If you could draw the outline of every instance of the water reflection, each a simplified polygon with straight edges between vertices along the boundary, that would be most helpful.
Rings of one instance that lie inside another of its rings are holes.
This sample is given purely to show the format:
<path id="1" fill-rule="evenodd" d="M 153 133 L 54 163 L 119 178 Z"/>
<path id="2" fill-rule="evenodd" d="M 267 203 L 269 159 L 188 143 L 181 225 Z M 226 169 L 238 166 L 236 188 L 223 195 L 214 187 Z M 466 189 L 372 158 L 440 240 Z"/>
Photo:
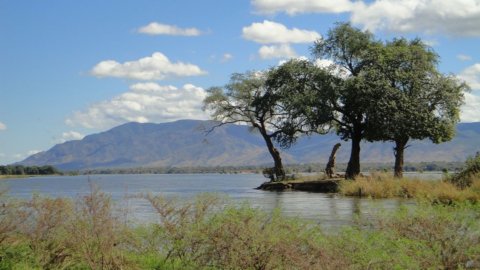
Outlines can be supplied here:
<path id="1" fill-rule="evenodd" d="M 368 218 L 380 211 L 390 211 L 406 204 L 413 204 L 412 201 L 397 199 L 379 200 L 351 197 L 345 197 L 334 194 L 313 193 L 296 191 L 278 192 L 255 190 L 264 180 L 263 176 L 255 174 L 224 175 L 216 174 L 187 174 L 183 175 L 103 175 L 81 176 L 40 177 L 18 180 L 8 180 L 3 182 L 9 187 L 11 196 L 21 198 L 30 198 L 34 192 L 53 197 L 69 197 L 73 198 L 88 194 L 90 190 L 90 183 L 97 184 L 102 191 L 110 194 L 115 201 L 123 203 L 119 206 L 128 209 L 127 215 L 138 221 L 152 221 L 156 219 L 153 210 L 146 200 L 131 197 L 140 193 L 160 194 L 167 197 L 177 197 L 181 200 L 189 199 L 200 193 L 211 192 L 225 194 L 236 204 L 247 202 L 253 207 L 270 212 L 277 208 L 284 214 L 291 217 L 298 217 L 313 220 L 325 227 L 335 228 L 352 223 L 356 216 Z M 125 197 L 130 197 L 126 201 Z"/>

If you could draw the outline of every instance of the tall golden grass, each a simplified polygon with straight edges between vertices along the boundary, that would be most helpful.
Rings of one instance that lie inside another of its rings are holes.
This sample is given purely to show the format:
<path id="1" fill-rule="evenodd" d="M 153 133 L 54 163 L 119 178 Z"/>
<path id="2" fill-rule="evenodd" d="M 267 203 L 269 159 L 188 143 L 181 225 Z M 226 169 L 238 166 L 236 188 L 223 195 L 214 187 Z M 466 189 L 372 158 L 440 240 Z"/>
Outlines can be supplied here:
<path id="1" fill-rule="evenodd" d="M 447 181 L 441 180 L 423 180 L 412 178 L 408 178 L 398 179 L 389 174 L 375 172 L 367 176 L 358 177 L 355 181 L 343 181 L 340 183 L 339 192 L 344 195 L 351 196 L 356 196 L 376 198 L 392 198 L 396 197 L 403 198 L 412 198 L 444 203 L 461 202 L 467 201 L 474 202 L 480 201 L 480 176 L 473 179 L 471 186 L 462 189 Z"/>

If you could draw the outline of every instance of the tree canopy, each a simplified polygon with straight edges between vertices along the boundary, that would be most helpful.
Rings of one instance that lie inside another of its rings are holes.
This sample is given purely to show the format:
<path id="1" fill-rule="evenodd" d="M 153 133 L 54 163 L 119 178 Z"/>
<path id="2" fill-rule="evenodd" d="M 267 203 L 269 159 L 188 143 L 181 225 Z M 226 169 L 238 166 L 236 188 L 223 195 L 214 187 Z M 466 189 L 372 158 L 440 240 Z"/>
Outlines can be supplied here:
<path id="1" fill-rule="evenodd" d="M 283 105 L 284 98 L 273 88 L 267 89 L 265 86 L 266 74 L 258 72 L 249 72 L 242 74 L 233 74 L 229 83 L 223 87 L 213 87 L 207 90 L 208 94 L 204 101 L 204 109 L 211 113 L 211 118 L 219 122 L 218 126 L 229 123 L 240 123 L 247 124 L 254 130 L 258 131 L 264 140 L 269 152 L 273 159 L 274 163 L 272 180 L 281 180 L 285 178 L 285 173 L 279 150 L 274 145 L 275 140 L 282 141 L 283 134 L 289 133 L 294 133 L 298 130 L 302 129 L 304 122 L 300 121 L 293 121 L 291 115 Z M 287 147 L 291 144 L 286 141 L 282 145 Z"/>
<path id="2" fill-rule="evenodd" d="M 381 43 L 375 39 L 371 32 L 361 30 L 353 27 L 348 23 L 339 23 L 332 29 L 328 33 L 325 39 L 318 40 L 312 49 L 313 55 L 320 59 L 331 61 L 333 65 L 340 69 L 341 74 L 335 75 L 343 78 L 336 87 L 334 98 L 331 104 L 333 109 L 336 113 L 334 119 L 337 124 L 337 133 L 345 140 L 351 140 L 351 152 L 346 173 L 346 178 L 353 178 L 360 173 L 360 142 L 364 137 L 366 126 L 366 114 L 374 99 L 372 89 L 363 76 L 364 71 L 375 61 L 375 52 L 381 48 Z"/>
<path id="3" fill-rule="evenodd" d="M 438 55 L 420 40 L 416 39 L 409 41 L 403 38 L 387 42 L 378 53 L 377 57 L 364 75 L 371 88 L 376 89 L 375 106 L 369 107 L 366 138 L 371 141 L 392 141 L 396 144 L 394 149 L 395 159 L 395 176 L 402 177 L 404 150 L 407 146 L 408 141 L 412 139 L 423 139 L 428 138 L 435 143 L 445 142 L 453 138 L 456 124 L 459 120 L 459 112 L 463 99 L 463 92 L 468 89 L 466 85 L 460 82 L 454 76 L 441 74 L 437 69 Z"/>
<path id="4" fill-rule="evenodd" d="M 339 23 L 329 31 L 325 38 L 317 41 L 312 48 L 312 52 L 315 57 L 314 61 L 293 59 L 264 73 L 233 74 L 230 83 L 223 88 L 215 87 L 208 90 L 208 95 L 205 101 L 205 108 L 210 111 L 213 119 L 224 123 L 247 123 L 261 134 L 274 161 L 277 180 L 285 176 L 279 152 L 273 145 L 274 140 L 283 148 L 291 147 L 301 134 L 326 133 L 334 128 L 342 140 L 351 140 L 351 151 L 345 177 L 353 180 L 360 172 L 360 144 L 362 140 L 375 141 L 394 141 L 395 175 L 401 178 L 405 148 L 409 140 L 429 138 L 434 144 L 450 140 L 454 135 L 455 125 L 459 120 L 460 107 L 463 102 L 463 92 L 469 88 L 453 76 L 442 74 L 438 69 L 438 55 L 419 39 L 409 40 L 402 38 L 384 42 L 378 41 L 370 32 L 357 29 L 346 23 Z"/>

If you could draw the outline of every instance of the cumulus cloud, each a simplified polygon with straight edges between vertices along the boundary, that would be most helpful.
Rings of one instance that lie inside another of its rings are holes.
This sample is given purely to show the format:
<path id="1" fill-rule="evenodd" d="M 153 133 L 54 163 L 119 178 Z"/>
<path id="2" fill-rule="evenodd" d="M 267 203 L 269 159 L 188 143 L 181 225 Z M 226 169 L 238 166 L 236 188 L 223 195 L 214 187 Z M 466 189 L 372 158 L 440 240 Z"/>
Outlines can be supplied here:
<path id="1" fill-rule="evenodd" d="M 146 83 L 138 83 L 131 86 L 128 92 L 126 92 L 109 100 L 97 103 L 90 106 L 84 111 L 77 111 L 70 117 L 65 120 L 67 124 L 73 126 L 82 126 L 88 128 L 95 128 L 99 129 L 108 128 L 127 122 L 164 122 L 173 121 L 181 119 L 208 119 L 207 115 L 202 110 L 202 102 L 206 95 L 206 90 L 191 84 L 186 84 L 180 88 L 172 86 L 162 86 L 156 83 L 150 82 Z"/>
<path id="2" fill-rule="evenodd" d="M 415 0 L 377 0 L 367 4 L 362 1 L 357 3 L 351 14 L 351 22 L 363 25 L 368 29 L 373 31 L 378 30 L 386 30 L 396 32 L 424 32 L 429 34 L 436 33 L 444 33 L 455 36 L 459 35 L 464 36 L 479 36 L 480 34 L 480 1 L 476 0 L 425 0 L 421 1 Z"/>
<path id="3" fill-rule="evenodd" d="M 326 1 L 324 0 L 253 0 L 252 3 L 256 11 L 263 14 L 273 14 L 279 12 L 284 12 L 290 15 L 294 15 L 300 13 L 327 12 L 335 13 L 346 12 L 352 10 L 357 3 L 347 0 Z"/>
<path id="4" fill-rule="evenodd" d="M 91 72 L 94 76 L 101 77 L 112 77 L 125 78 L 139 80 L 162 80 L 169 77 L 192 76 L 203 75 L 207 73 L 199 67 L 189 63 L 177 62 L 173 63 L 163 54 L 159 52 L 155 52 L 151 56 L 142 58 L 134 61 L 130 61 L 122 63 L 112 60 L 103 61 L 94 66 Z"/>
<path id="5" fill-rule="evenodd" d="M 477 63 L 463 70 L 458 76 L 461 80 L 463 80 L 474 90 L 480 90 L 480 63 Z"/>
<path id="6" fill-rule="evenodd" d="M 290 45 L 286 44 L 280 44 L 282 45 L 262 46 L 259 50 L 259 55 L 261 59 L 267 59 L 284 58 L 282 59 L 289 58 L 295 58 L 297 55 L 293 48 Z"/>
<path id="7" fill-rule="evenodd" d="M 443 33 L 454 36 L 480 36 L 480 1 L 476 0 L 387 0 L 360 1 L 340 0 L 333 1 L 317 0 L 252 0 L 252 4 L 257 12 L 269 14 L 284 12 L 290 15 L 294 15 L 300 13 L 335 13 L 346 12 L 350 13 L 350 20 L 355 24 L 363 25 L 367 29 L 372 31 L 381 30 L 385 30 L 395 32 L 422 32 L 430 34 L 435 33 Z"/>
<path id="8" fill-rule="evenodd" d="M 310 43 L 320 38 L 320 34 L 314 31 L 306 30 L 295 28 L 289 29 L 282 24 L 271 21 L 265 20 L 261 23 L 253 23 L 249 26 L 243 28 L 242 32 L 245 39 L 253 41 L 258 43 L 265 44 L 277 44 L 300 43 Z"/>
<path id="9" fill-rule="evenodd" d="M 465 104 L 462 108 L 461 120 L 464 122 L 475 122 L 480 121 L 480 67 L 480 63 L 477 63 L 463 70 L 458 76 L 462 80 L 464 81 L 471 87 L 472 91 L 471 93 L 465 93 Z"/>
<path id="10" fill-rule="evenodd" d="M 145 26 L 139 28 L 138 31 L 140 33 L 150 35 L 166 35 L 187 36 L 198 36 L 202 34 L 203 33 L 199 30 L 195 28 L 180 28 L 174 25 L 162 24 L 157 22 L 153 22 Z"/>
<path id="11" fill-rule="evenodd" d="M 328 59 L 316 59 L 314 63 L 316 66 L 322 68 L 327 69 L 334 75 L 341 78 L 346 78 L 352 74 L 345 68 L 339 65 L 335 64 L 332 60 Z"/>
<path id="12" fill-rule="evenodd" d="M 460 54 L 458 54 L 457 57 L 458 60 L 463 61 L 468 61 L 472 60 L 472 57 L 468 55 Z"/>
<path id="13" fill-rule="evenodd" d="M 465 105 L 462 107 L 461 112 L 461 121 L 464 122 L 480 122 L 480 96 L 472 94 L 473 93 L 465 93 Z"/>
<path id="14" fill-rule="evenodd" d="M 4 123 L 0 122 L 0 131 L 8 129 L 7 128 L 7 127 Z"/>
<path id="15" fill-rule="evenodd" d="M 72 140 L 80 140 L 84 138 L 84 135 L 78 132 L 74 131 L 66 131 L 68 132 L 63 132 L 61 136 L 61 142 L 64 142 Z"/>

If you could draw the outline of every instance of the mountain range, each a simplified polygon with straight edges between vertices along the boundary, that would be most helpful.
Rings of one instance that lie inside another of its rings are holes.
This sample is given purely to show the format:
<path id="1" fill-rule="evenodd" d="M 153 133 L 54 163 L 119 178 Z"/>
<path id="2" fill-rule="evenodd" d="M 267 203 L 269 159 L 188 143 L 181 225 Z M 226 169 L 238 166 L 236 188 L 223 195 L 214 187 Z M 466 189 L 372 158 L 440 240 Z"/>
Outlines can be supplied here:
<path id="1" fill-rule="evenodd" d="M 265 165 L 273 163 L 264 142 L 258 133 L 252 132 L 247 125 L 225 125 L 208 132 L 215 123 L 211 121 L 189 120 L 180 120 L 173 122 L 157 124 L 151 123 L 128 123 L 113 128 L 107 131 L 87 136 L 80 140 L 75 140 L 55 145 L 49 150 L 35 154 L 18 163 L 22 165 L 53 165 L 62 170 L 74 170 L 108 168 L 152 167 L 221 166 Z M 462 161 L 480 151 L 480 122 L 458 124 L 456 137 L 448 143 L 434 144 L 427 140 L 412 141 L 405 153 L 405 161 L 413 162 L 432 161 Z M 347 162 L 350 154 L 350 142 L 341 140 L 336 134 L 332 133 L 325 135 L 316 135 L 300 138 L 294 146 L 281 152 L 285 163 L 325 163 L 334 144 L 341 142 L 342 146 L 337 155 L 337 163 Z M 393 144 L 388 142 L 364 143 L 361 147 L 361 162 L 393 162 Z"/>

